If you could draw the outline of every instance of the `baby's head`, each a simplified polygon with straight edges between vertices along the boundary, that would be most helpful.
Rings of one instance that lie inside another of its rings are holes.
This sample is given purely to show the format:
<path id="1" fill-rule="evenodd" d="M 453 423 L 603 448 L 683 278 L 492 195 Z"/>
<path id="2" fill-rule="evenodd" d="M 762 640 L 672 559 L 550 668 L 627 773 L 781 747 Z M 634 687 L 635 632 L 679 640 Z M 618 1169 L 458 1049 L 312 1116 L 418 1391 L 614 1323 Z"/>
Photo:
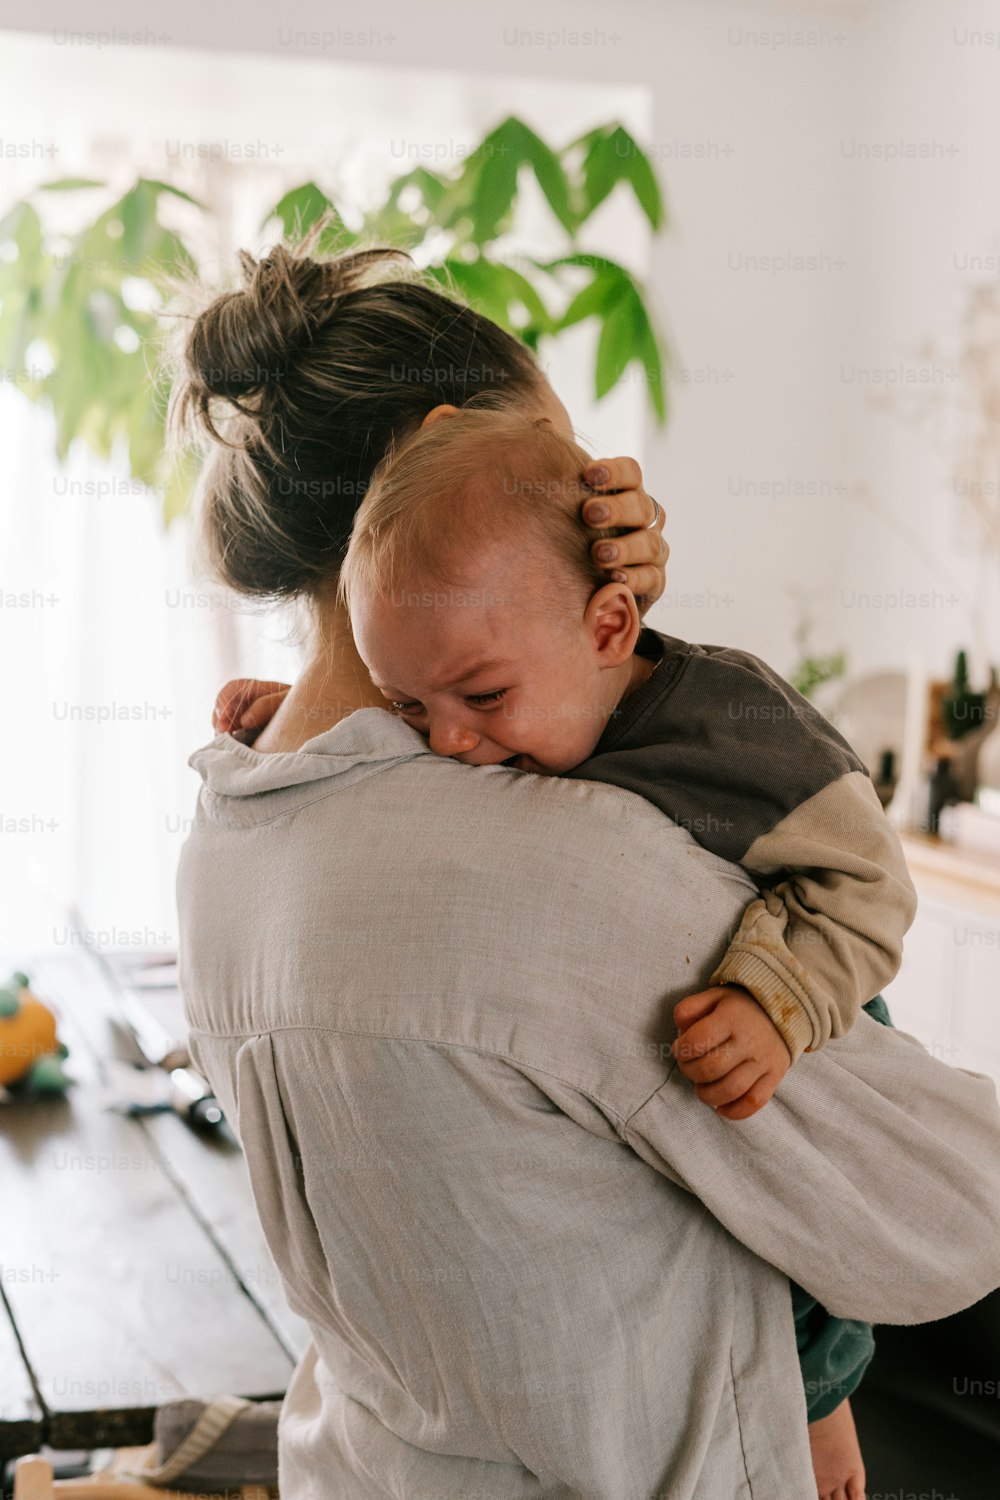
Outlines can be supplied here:
<path id="1" fill-rule="evenodd" d="M 521 769 L 557 774 L 585 761 L 630 685 L 640 622 L 633 595 L 626 584 L 610 583 L 590 557 L 590 545 L 601 533 L 585 527 L 579 508 L 588 491 L 580 479 L 590 456 L 543 421 L 505 411 L 465 410 L 424 427 L 378 469 L 357 516 L 339 582 L 359 651 L 375 683 L 404 719 L 426 736 L 433 750 L 471 764 L 514 763 Z"/>

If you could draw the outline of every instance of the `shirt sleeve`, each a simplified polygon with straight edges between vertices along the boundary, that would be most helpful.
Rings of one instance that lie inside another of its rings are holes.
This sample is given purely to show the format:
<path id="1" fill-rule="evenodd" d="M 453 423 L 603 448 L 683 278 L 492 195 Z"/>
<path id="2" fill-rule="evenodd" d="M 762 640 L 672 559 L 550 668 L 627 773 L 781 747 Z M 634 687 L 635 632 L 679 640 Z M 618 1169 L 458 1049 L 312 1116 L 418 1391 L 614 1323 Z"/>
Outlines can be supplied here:
<path id="1" fill-rule="evenodd" d="M 862 1006 L 895 977 L 901 962 L 903 939 L 915 915 L 917 898 L 897 835 L 884 816 L 868 776 L 851 771 L 820 790 L 756 840 L 739 862 L 763 883 L 762 895 L 746 909 L 739 929 L 710 982 L 740 984 L 752 992 L 785 1040 L 794 1061 L 804 1050 L 816 1050 L 851 1029 Z"/>
<path id="2" fill-rule="evenodd" d="M 934 1060 L 916 1040 L 862 1015 L 851 1032 L 791 1070 L 766 1108 L 747 1121 L 727 1122 L 700 1103 L 678 1069 L 624 1124 L 623 1138 L 643 1159 L 697 1196 L 734 1236 L 808 1292 L 834 1317 L 877 1323 L 916 1324 L 944 1317 L 980 1299 L 1000 1284 L 1000 1111 L 993 1081 Z"/>

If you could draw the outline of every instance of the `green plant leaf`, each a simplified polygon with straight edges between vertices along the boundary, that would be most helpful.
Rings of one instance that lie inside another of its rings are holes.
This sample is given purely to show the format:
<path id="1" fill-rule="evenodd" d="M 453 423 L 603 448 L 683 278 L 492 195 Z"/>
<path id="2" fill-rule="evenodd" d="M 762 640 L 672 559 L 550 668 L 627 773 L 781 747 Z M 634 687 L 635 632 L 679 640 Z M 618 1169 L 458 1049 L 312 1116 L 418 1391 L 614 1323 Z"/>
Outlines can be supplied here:
<path id="1" fill-rule="evenodd" d="M 394 179 L 390 187 L 386 202 L 387 208 L 396 208 L 403 193 L 412 188 L 419 196 L 423 203 L 432 213 L 436 211 L 448 187 L 444 178 L 425 168 L 419 167 Z"/>
<path id="2" fill-rule="evenodd" d="M 569 189 L 563 165 L 558 156 L 539 137 L 520 121 L 512 118 L 506 124 L 512 146 L 519 152 L 519 165 L 525 163 L 529 164 L 550 207 L 563 227 L 571 231 L 575 225 L 570 202 Z"/>
<path id="3" fill-rule="evenodd" d="M 579 190 L 578 225 L 590 216 L 621 181 L 630 184 L 638 202 L 654 231 L 658 231 L 664 223 L 663 200 L 654 169 L 647 155 L 621 125 L 599 127 L 573 144 L 575 148 L 584 147 L 584 152 Z"/>
<path id="4" fill-rule="evenodd" d="M 618 290 L 617 285 L 612 278 L 595 275 L 589 284 L 576 294 L 556 324 L 558 332 L 592 316 L 605 317 L 614 301 Z"/>
<path id="5" fill-rule="evenodd" d="M 153 189 L 158 193 L 166 194 L 182 200 L 206 212 L 206 205 L 188 193 L 169 183 L 155 179 L 143 179 L 149 188 Z"/>
<path id="6" fill-rule="evenodd" d="M 665 372 L 666 354 L 657 337 L 641 299 L 636 311 L 635 338 L 639 356 L 643 364 L 648 390 L 658 425 L 663 426 L 667 418 L 666 379 Z"/>
<path id="7" fill-rule="evenodd" d="M 332 200 L 327 197 L 314 182 L 310 181 L 286 193 L 275 207 L 266 214 L 261 224 L 262 230 L 276 217 L 281 224 L 284 238 L 294 242 L 306 234 L 319 219 L 329 215 L 330 223 L 323 231 L 315 248 L 318 254 L 323 255 L 356 242 L 357 237 L 349 231 Z"/>
<path id="8" fill-rule="evenodd" d="M 142 266 L 149 256 L 159 228 L 157 216 L 158 202 L 158 193 L 155 186 L 147 181 L 140 179 L 132 189 L 124 195 L 116 206 L 123 229 L 121 237 L 122 257 L 134 268 Z"/>
<path id="9" fill-rule="evenodd" d="M 26 271 L 29 275 L 42 254 L 42 228 L 37 212 L 28 202 L 17 204 L 0 222 L 0 238 L 13 241 L 17 245 L 18 254 L 16 262 L 0 263 L 0 274 L 11 274 L 19 280 L 24 279 Z M 9 272 L 8 267 L 16 265 L 17 269 Z"/>
<path id="10" fill-rule="evenodd" d="M 511 116 L 494 129 L 464 163 L 463 168 L 441 197 L 437 206 L 439 220 L 447 227 L 457 228 L 464 219 L 468 224 L 468 235 L 474 243 L 481 246 L 496 238 L 510 226 L 520 170 L 524 165 L 531 168 L 548 203 L 564 228 L 570 229 L 574 223 L 568 185 L 560 158 L 520 120 Z"/>
<path id="11" fill-rule="evenodd" d="M 287 238 L 305 232 L 319 218 L 328 212 L 334 211 L 334 204 L 321 191 L 316 184 L 310 181 L 286 193 L 262 221 L 261 228 L 265 228 L 273 216 L 278 218 Z"/>
<path id="12" fill-rule="evenodd" d="M 490 268 L 484 268 L 482 263 L 449 258 L 439 265 L 427 267 L 427 274 L 439 283 L 446 292 L 456 292 L 478 311 L 510 331 L 507 310 L 507 300 L 503 292 L 500 279 L 490 274 Z"/>
<path id="13" fill-rule="evenodd" d="M 667 414 L 664 369 L 666 356 L 647 309 L 642 289 L 625 268 L 609 259 L 577 253 L 544 263 L 541 268 L 555 275 L 563 267 L 591 271 L 591 281 L 573 297 L 562 315 L 554 321 L 555 334 L 593 316 L 601 320 L 595 368 L 595 391 L 598 399 L 607 394 L 622 377 L 627 366 L 636 358 L 642 362 L 647 385 L 657 422 L 662 426 Z"/>
<path id="14" fill-rule="evenodd" d="M 101 180 L 76 177 L 61 178 L 51 182 L 40 184 L 36 190 L 42 192 L 52 192 L 104 187 L 105 183 Z"/>
<path id="15" fill-rule="evenodd" d="M 148 379 L 143 379 L 141 367 L 141 350 L 134 355 L 122 358 L 139 361 L 133 381 L 134 398 L 126 409 L 126 421 L 130 466 L 133 476 L 153 489 L 156 485 L 161 471 L 165 437 L 163 422 L 159 406 L 152 397 Z"/>
<path id="16" fill-rule="evenodd" d="M 288 191 L 264 220 L 295 240 L 323 217 L 329 219 L 315 247 L 320 255 L 372 239 L 411 251 L 437 283 L 457 292 L 531 347 L 589 318 L 598 322 L 594 384 L 600 397 L 619 383 L 635 360 L 642 361 L 657 420 L 665 420 L 665 347 L 658 336 L 641 286 L 617 262 L 575 251 L 574 230 L 624 180 L 655 229 L 663 222 L 662 201 L 650 161 L 618 123 L 607 124 L 556 153 L 521 120 L 512 115 L 498 124 L 457 168 L 442 173 L 419 166 L 396 177 L 357 233 L 348 229 L 333 202 L 313 181 Z M 0 221 L 0 240 L 16 249 L 0 262 L 0 364 L 16 371 L 19 391 L 53 410 L 58 455 L 80 441 L 105 458 L 125 447 L 132 476 L 161 490 L 166 520 L 184 511 L 199 465 L 193 454 L 178 463 L 163 456 L 165 400 L 170 385 L 161 360 L 157 294 L 164 299 L 175 280 L 197 268 L 185 236 L 160 223 L 160 205 L 166 196 L 203 209 L 193 196 L 165 181 L 140 177 L 115 203 L 81 220 L 75 233 L 50 239 L 32 201 L 15 204 Z M 567 254 L 550 262 L 491 258 L 489 246 L 515 223 L 520 193 L 530 172 L 565 234 Z M 107 187 L 83 177 L 59 179 L 37 190 L 47 194 Z M 47 349 L 53 366 L 45 374 L 25 370 L 27 351 L 35 342 Z M 133 296 L 128 283 L 138 279 L 155 289 L 143 302 Z M 139 347 L 130 350 L 121 330 L 132 330 Z"/>
<path id="17" fill-rule="evenodd" d="M 632 302 L 626 298 L 618 298 L 611 304 L 603 320 L 598 342 L 595 373 L 595 395 L 599 401 L 615 386 L 634 357 L 634 333 L 635 327 Z"/>
<path id="18" fill-rule="evenodd" d="M 84 427 L 89 412 L 99 404 L 99 387 L 93 382 L 102 374 L 100 361 L 84 354 L 75 361 L 58 361 L 52 374 L 44 383 L 45 394 L 51 403 L 56 425 L 56 455 L 60 462 L 65 461 L 71 444 Z"/>
<path id="19" fill-rule="evenodd" d="M 448 184 L 441 176 L 419 167 L 393 180 L 384 203 L 367 215 L 359 238 L 368 243 L 380 242 L 401 249 L 412 250 L 424 240 L 430 229 L 441 219 L 440 206 L 448 190 Z M 400 205 L 404 195 L 417 198 L 417 204 L 410 210 Z"/>
<path id="20" fill-rule="evenodd" d="M 32 400 L 40 399 L 42 382 L 34 378 L 25 364 L 26 351 L 40 336 L 40 322 L 38 314 L 39 293 L 30 291 L 26 293 L 20 291 L 15 295 L 4 295 L 0 307 L 0 346 L 4 368 L 12 373 L 18 388 Z"/>
<path id="21" fill-rule="evenodd" d="M 438 266 L 429 267 L 427 272 L 447 290 L 456 290 L 477 310 L 535 347 L 539 338 L 552 330 L 552 318 L 539 293 L 526 277 L 510 265 L 494 262 L 484 256 L 474 260 L 448 258 Z"/>
<path id="22" fill-rule="evenodd" d="M 164 524 L 168 526 L 188 512 L 200 468 L 200 460 L 192 451 L 174 457 L 165 459 L 161 467 L 159 482 L 162 498 L 162 511 Z"/>

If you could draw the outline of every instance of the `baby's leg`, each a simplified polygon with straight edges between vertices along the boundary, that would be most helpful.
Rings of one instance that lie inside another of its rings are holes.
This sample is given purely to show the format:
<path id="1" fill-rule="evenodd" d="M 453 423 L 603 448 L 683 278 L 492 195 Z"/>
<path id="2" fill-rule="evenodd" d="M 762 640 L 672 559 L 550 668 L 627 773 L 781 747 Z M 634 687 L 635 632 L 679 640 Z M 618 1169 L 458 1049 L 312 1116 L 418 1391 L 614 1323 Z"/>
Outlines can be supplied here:
<path id="1" fill-rule="evenodd" d="M 886 1026 L 894 1029 L 894 1024 L 891 1018 L 886 1001 L 880 993 L 863 1006 L 864 1011 L 873 1019 Z"/>
<path id="2" fill-rule="evenodd" d="M 845 1399 L 832 1413 L 809 1424 L 808 1429 L 813 1467 L 819 1500 L 865 1500 L 865 1469 L 849 1401 Z M 864 1006 L 865 1011 L 880 1024 L 892 1027 L 893 1023 L 884 998 L 880 994 Z"/>
<path id="3" fill-rule="evenodd" d="M 849 1400 L 844 1400 L 832 1413 L 810 1424 L 808 1429 L 813 1469 L 817 1488 L 818 1500 L 865 1500 L 865 1470 Z"/>

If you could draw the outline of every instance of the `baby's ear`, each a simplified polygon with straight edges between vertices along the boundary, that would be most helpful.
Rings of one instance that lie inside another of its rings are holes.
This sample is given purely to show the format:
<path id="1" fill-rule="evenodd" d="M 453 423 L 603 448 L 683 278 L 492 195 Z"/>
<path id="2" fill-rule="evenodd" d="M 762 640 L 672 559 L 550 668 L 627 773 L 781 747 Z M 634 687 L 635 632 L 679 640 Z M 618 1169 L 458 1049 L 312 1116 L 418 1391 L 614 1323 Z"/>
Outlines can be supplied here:
<path id="1" fill-rule="evenodd" d="M 442 418 L 455 417 L 458 413 L 458 408 L 450 404 L 440 404 L 432 409 L 425 415 L 420 424 L 421 428 L 435 423 Z"/>
<path id="2" fill-rule="evenodd" d="M 603 666 L 611 667 L 619 666 L 631 657 L 641 629 L 641 624 L 634 596 L 627 584 L 611 582 L 597 589 L 588 602 L 584 617 L 585 625 L 591 632 Z"/>

